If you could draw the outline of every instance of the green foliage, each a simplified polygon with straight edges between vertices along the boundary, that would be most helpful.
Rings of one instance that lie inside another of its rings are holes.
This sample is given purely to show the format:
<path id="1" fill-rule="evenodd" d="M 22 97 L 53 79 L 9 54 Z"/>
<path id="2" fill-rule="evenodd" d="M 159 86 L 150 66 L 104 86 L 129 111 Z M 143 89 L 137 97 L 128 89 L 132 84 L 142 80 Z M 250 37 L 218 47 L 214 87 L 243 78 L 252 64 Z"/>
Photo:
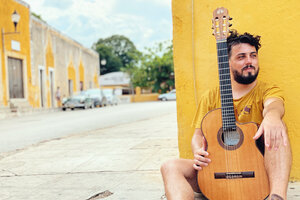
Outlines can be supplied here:
<path id="1" fill-rule="evenodd" d="M 120 58 L 112 53 L 112 47 L 106 46 L 104 44 L 100 44 L 98 45 L 97 45 L 95 50 L 100 54 L 100 74 L 105 74 L 111 72 L 119 71 L 122 66 L 123 66 Z M 101 60 L 105 60 L 106 62 L 105 64 L 101 64 Z"/>
<path id="2" fill-rule="evenodd" d="M 158 92 L 163 93 L 172 89 L 175 88 L 174 79 L 173 52 L 173 46 L 171 42 L 164 42 L 156 44 L 153 48 L 147 48 L 144 53 L 138 51 L 132 41 L 130 41 L 127 37 L 120 35 L 114 35 L 104 39 L 100 39 L 95 43 L 94 43 L 92 48 L 100 54 L 100 74 L 105 74 L 110 72 L 121 71 L 127 72 L 130 75 L 132 87 L 142 87 L 140 88 L 150 89 L 154 92 Z M 106 64 L 101 64 L 101 60 L 105 60 Z"/>
<path id="3" fill-rule="evenodd" d="M 39 15 L 33 12 L 31 12 L 31 16 L 32 15 L 44 22 L 46 22 L 46 21 L 42 19 L 41 15 Z"/>
<path id="4" fill-rule="evenodd" d="M 150 88 L 154 92 L 159 92 L 163 93 L 172 89 L 175 87 L 174 80 L 173 52 L 173 45 L 167 42 L 157 44 L 154 48 L 147 48 L 145 53 L 142 56 L 139 63 L 136 65 L 130 65 L 123 71 L 127 71 L 131 76 L 131 80 L 134 87 L 138 86 L 144 88 Z"/>
<path id="5" fill-rule="evenodd" d="M 97 51 L 100 55 L 101 60 L 105 59 L 107 64 L 103 65 L 102 65 L 100 60 L 100 74 L 105 74 L 110 72 L 119 71 L 122 69 L 120 68 L 126 68 L 126 67 L 135 63 L 139 60 L 139 55 L 141 54 L 136 48 L 132 41 L 130 41 L 127 37 L 120 35 L 114 35 L 112 36 L 104 39 L 100 38 L 93 46 L 92 48 Z"/>

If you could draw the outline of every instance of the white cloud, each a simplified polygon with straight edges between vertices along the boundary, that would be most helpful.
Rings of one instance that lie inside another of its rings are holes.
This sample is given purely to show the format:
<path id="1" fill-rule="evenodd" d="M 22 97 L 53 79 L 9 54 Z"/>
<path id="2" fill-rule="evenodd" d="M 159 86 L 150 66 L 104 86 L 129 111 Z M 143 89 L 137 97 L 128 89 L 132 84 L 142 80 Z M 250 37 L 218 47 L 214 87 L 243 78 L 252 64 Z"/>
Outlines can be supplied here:
<path id="1" fill-rule="evenodd" d="M 171 0 L 136 0 L 139 2 L 147 2 L 145 1 L 150 2 L 155 3 L 155 4 L 163 6 L 171 7 Z"/>
<path id="2" fill-rule="evenodd" d="M 30 6 L 32 11 L 41 16 L 47 23 L 87 47 L 89 47 L 100 38 L 108 37 L 114 34 L 124 35 L 134 42 L 135 45 L 141 50 L 146 46 L 151 46 L 151 44 L 160 40 L 171 40 L 172 29 L 171 18 L 171 14 L 165 14 L 167 13 L 171 13 L 171 0 L 130 0 L 126 5 L 123 0 L 78 0 L 74 1 L 70 0 L 25 0 Z M 145 2 L 149 6 L 153 5 L 153 8 L 137 7 L 138 6 L 142 6 Z M 157 8 L 162 9 L 157 13 L 151 13 Z"/>

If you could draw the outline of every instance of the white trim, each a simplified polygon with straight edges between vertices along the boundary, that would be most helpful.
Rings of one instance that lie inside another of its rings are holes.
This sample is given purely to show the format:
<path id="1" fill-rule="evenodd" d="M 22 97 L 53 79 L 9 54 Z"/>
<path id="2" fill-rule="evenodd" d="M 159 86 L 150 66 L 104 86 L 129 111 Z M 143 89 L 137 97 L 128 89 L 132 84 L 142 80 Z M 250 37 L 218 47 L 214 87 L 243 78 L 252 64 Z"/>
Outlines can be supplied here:
<path id="1" fill-rule="evenodd" d="M 38 68 L 38 87 L 40 88 L 39 93 L 39 98 L 40 96 L 39 101 L 40 107 L 46 107 L 46 80 L 47 78 L 46 73 L 45 66 L 39 65 Z M 43 96 L 41 96 L 41 90 L 42 90 L 40 81 L 41 79 L 40 75 L 40 71 L 42 71 L 43 75 L 43 81 L 42 85 L 44 93 L 43 92 Z M 43 99 L 44 106 L 42 106 L 42 97 Z"/>
<path id="2" fill-rule="evenodd" d="M 48 75 L 49 84 L 50 98 L 50 107 L 56 107 L 57 105 L 56 106 L 55 95 L 56 86 L 55 81 L 55 71 L 53 67 L 48 67 L 49 72 Z M 51 82 L 53 85 L 53 94 L 51 94 Z M 51 77 L 50 75 L 52 71 L 53 78 L 52 76 L 53 79 L 51 81 Z"/>

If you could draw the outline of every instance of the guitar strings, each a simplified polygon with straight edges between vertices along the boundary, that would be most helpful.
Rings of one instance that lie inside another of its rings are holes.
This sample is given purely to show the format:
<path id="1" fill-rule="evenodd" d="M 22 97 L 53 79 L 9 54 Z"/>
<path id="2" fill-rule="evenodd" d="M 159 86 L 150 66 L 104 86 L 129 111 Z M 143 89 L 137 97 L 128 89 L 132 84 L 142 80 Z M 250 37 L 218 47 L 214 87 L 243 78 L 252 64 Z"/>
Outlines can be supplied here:
<path id="1" fill-rule="evenodd" d="M 220 88 L 221 105 L 222 123 L 222 134 L 221 139 L 223 139 L 223 143 L 225 144 L 225 154 L 226 172 L 224 173 L 228 172 L 229 162 L 227 154 L 228 149 L 227 144 L 226 145 L 228 135 L 227 132 L 227 125 L 229 125 L 228 121 L 227 123 L 227 117 L 225 120 L 225 116 L 227 116 L 227 107 L 224 105 L 227 105 L 227 99 L 224 99 L 223 93 L 224 95 L 224 89 L 230 93 L 230 88 L 227 87 L 227 83 L 225 82 L 223 82 L 223 78 L 224 74 L 228 74 L 226 64 L 226 58 L 229 56 L 226 56 L 227 49 L 227 45 L 226 44 L 226 49 L 224 43 L 227 41 L 225 40 L 226 41 L 221 41 L 217 43 L 218 57 L 219 74 Z M 229 190 L 228 186 L 227 189 L 228 190 Z M 225 49 L 225 53 L 224 51 Z"/>
<path id="2" fill-rule="evenodd" d="M 222 115 L 223 137 L 224 142 L 225 146 L 225 151 L 226 171 L 228 172 L 232 171 L 233 167 L 233 163 L 240 165 L 240 160 L 237 155 L 238 155 L 236 151 L 232 151 L 231 148 L 234 150 L 234 146 L 238 143 L 241 138 L 239 136 L 235 139 L 234 134 L 238 134 L 237 132 L 235 115 L 234 108 L 231 82 L 230 77 L 230 73 L 226 40 L 218 44 L 218 56 L 220 88 L 221 104 Z M 233 174 L 228 178 L 236 178 L 238 175 Z M 237 184 L 239 185 L 241 192 L 241 184 Z M 235 181 L 240 182 L 240 179 Z M 236 144 L 236 139 L 238 139 L 238 141 Z M 234 158 L 236 162 L 233 162 Z M 230 154 L 231 156 L 227 155 Z M 229 187 L 228 190 L 229 192 Z"/>

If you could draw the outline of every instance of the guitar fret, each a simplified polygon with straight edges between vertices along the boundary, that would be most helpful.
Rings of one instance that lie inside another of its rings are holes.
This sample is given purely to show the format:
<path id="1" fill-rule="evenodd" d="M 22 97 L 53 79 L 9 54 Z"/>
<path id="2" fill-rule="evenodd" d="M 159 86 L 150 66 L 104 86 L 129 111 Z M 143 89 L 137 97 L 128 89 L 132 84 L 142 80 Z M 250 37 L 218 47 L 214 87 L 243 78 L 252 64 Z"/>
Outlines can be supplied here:
<path id="1" fill-rule="evenodd" d="M 220 81 L 221 86 L 222 85 L 226 85 L 224 84 L 229 85 L 231 86 L 230 81 Z"/>
<path id="2" fill-rule="evenodd" d="M 222 81 L 230 81 L 232 79 L 222 79 L 224 80 L 219 80 Z"/>
<path id="3" fill-rule="evenodd" d="M 224 108 L 227 107 L 232 107 L 233 109 L 233 105 L 228 105 L 229 106 L 224 106 Z M 230 104 L 228 103 L 223 103 L 226 104 Z M 232 102 L 230 103 L 232 104 Z M 223 109 L 223 106 L 222 107 Z"/>
<path id="4" fill-rule="evenodd" d="M 228 62 L 228 61 L 224 62 L 219 62 L 219 64 L 229 63 Z"/>
<path id="5" fill-rule="evenodd" d="M 219 66 L 219 69 L 225 70 L 223 69 L 228 69 L 229 65 L 225 65 L 227 66 Z M 228 63 L 227 62 L 227 64 L 228 64 Z"/>
<path id="6" fill-rule="evenodd" d="M 231 87 L 230 89 L 224 89 L 222 90 L 221 88 L 221 92 L 224 91 L 224 92 L 227 91 L 232 91 Z"/>

